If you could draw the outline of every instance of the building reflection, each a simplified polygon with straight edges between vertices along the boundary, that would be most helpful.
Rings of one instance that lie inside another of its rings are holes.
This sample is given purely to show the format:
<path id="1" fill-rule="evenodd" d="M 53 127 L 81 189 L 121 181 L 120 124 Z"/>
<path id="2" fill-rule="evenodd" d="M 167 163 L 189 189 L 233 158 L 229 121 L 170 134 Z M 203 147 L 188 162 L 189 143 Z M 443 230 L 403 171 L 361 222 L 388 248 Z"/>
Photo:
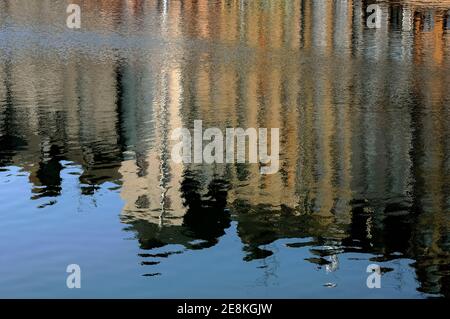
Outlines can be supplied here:
<path id="1" fill-rule="evenodd" d="M 84 170 L 80 182 L 86 195 L 95 196 L 95 186 L 109 180 L 121 185 L 120 194 L 125 203 L 120 218 L 136 236 L 142 249 L 149 250 L 177 243 L 189 249 L 207 248 L 215 245 L 234 218 L 248 261 L 267 257 L 273 253 L 260 247 L 282 238 L 314 237 L 319 245 L 369 252 L 384 260 L 400 256 L 414 259 L 418 279 L 424 292 L 448 294 L 449 234 L 449 111 L 450 99 L 448 71 L 450 62 L 449 13 L 450 3 L 441 0 L 437 6 L 410 1 L 401 4 L 379 3 L 386 18 L 380 29 L 371 30 L 365 27 L 366 10 L 371 1 L 282 1 L 278 3 L 226 1 L 102 1 L 89 4 L 89 11 L 112 11 L 87 27 L 95 29 L 102 23 L 117 31 L 159 34 L 172 45 L 150 56 L 140 50 L 107 55 L 101 59 L 77 52 L 66 61 L 56 54 L 36 60 L 31 52 L 13 54 L 0 65 L 0 162 L 2 166 L 17 165 L 29 172 L 36 198 L 59 196 L 62 190 L 61 161 L 66 160 L 81 164 Z M 170 158 L 171 147 L 170 132 L 177 127 L 192 127 L 194 119 L 202 119 L 205 127 L 280 128 L 280 172 L 273 175 L 260 175 L 258 164 L 227 165 L 175 164 Z M 338 262 L 335 251 L 325 249 L 311 254 L 334 259 L 334 269 Z M 19 7 L 0 7 L 8 16 L 21 16 Z M 151 265 L 150 254 L 143 254 L 143 265 Z M 323 259 L 312 258 L 310 262 L 321 263 Z M 40 8 L 37 3 L 34 8 L 38 17 Z"/>

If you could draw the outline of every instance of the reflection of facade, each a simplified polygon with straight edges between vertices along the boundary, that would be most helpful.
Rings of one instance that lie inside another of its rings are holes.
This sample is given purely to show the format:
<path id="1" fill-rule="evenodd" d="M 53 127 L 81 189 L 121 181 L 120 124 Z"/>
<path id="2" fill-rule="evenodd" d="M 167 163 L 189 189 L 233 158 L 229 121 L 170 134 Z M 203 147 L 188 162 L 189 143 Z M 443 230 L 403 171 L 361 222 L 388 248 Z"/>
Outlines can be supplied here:
<path id="1" fill-rule="evenodd" d="M 420 148 L 416 134 L 427 134 L 426 141 L 436 134 L 446 136 L 442 125 L 412 132 L 411 128 L 419 121 L 411 104 L 416 103 L 442 114 L 444 103 L 449 98 L 443 87 L 446 80 L 443 74 L 427 83 L 437 82 L 433 90 L 424 83 L 410 83 L 416 62 L 426 62 L 436 66 L 443 65 L 448 59 L 448 44 L 443 34 L 445 28 L 443 10 L 433 10 L 433 28 L 424 29 L 420 24 L 427 23 L 422 7 L 411 5 L 393 8 L 381 3 L 383 11 L 390 19 L 380 31 L 364 29 L 364 7 L 358 2 L 313 2 L 292 2 L 262 10 L 256 2 L 250 4 L 238 15 L 235 7 L 206 11 L 204 2 L 175 9 L 185 23 L 175 34 L 185 34 L 191 37 L 220 39 L 226 43 L 244 41 L 253 49 L 244 64 L 239 55 L 226 64 L 217 63 L 227 54 L 220 50 L 200 51 L 191 48 L 184 53 L 186 64 L 176 66 L 177 78 L 190 80 L 177 82 L 182 96 L 175 94 L 180 115 L 179 121 L 189 128 L 194 118 L 202 119 L 208 126 L 227 127 L 280 127 L 282 139 L 281 172 L 275 176 L 261 176 L 256 165 L 244 165 L 232 167 L 190 165 L 204 187 L 202 193 L 212 176 L 222 176 L 233 185 L 228 194 L 228 204 L 238 216 L 240 237 L 250 247 L 249 256 L 266 256 L 257 247 L 280 237 L 304 235 L 340 238 L 345 242 L 348 234 L 341 230 L 348 226 L 350 234 L 356 237 L 361 231 L 375 246 L 366 245 L 366 249 L 388 254 L 393 251 L 411 251 L 407 239 L 422 231 L 418 228 L 402 228 L 401 216 L 417 209 L 415 199 L 430 196 L 439 204 L 434 208 L 445 213 L 449 205 L 440 199 L 446 192 L 442 183 L 415 193 L 414 186 L 420 180 L 434 182 L 428 174 L 433 166 L 445 167 L 443 160 L 448 149 L 443 140 L 434 140 L 442 147 L 439 154 L 432 149 L 427 154 L 436 154 L 432 160 L 411 152 Z M 300 47 L 307 48 L 314 53 L 290 58 L 282 51 Z M 362 51 L 352 43 L 352 33 L 357 41 L 374 43 L 375 50 Z M 398 40 L 392 43 L 389 28 L 401 29 Z M 421 92 L 437 92 L 435 98 L 420 97 Z M 167 82 L 161 91 L 172 92 L 173 82 Z M 400 66 L 390 65 L 386 57 L 403 62 Z M 363 66 L 356 63 L 353 54 L 367 62 Z M 445 171 L 441 171 L 438 179 L 445 183 Z M 428 168 L 416 166 L 423 161 L 429 162 Z M 126 215 L 133 214 L 133 199 Z M 400 234 L 400 239 L 390 238 L 395 233 Z M 156 175 L 152 183 L 160 185 Z M 442 248 L 432 255 L 443 254 Z M 172 177 L 171 181 L 176 188 L 177 182 Z M 200 14 L 200 20 L 190 15 Z M 173 199 L 183 195 L 173 193 Z M 367 72 L 358 73 L 362 66 Z M 271 52 L 271 63 L 266 57 Z M 431 100 L 438 105 L 428 105 Z M 433 216 L 442 222 L 442 217 Z"/>
<path id="2" fill-rule="evenodd" d="M 125 201 L 124 214 L 128 217 L 147 220 L 152 222 L 163 223 L 167 219 L 170 224 L 179 224 L 185 211 L 179 190 L 183 172 L 182 165 L 176 164 L 170 160 L 171 143 L 170 138 L 170 130 L 181 126 L 179 115 L 180 91 L 181 91 L 179 74 L 175 69 L 167 73 L 161 69 L 157 79 L 150 80 L 157 89 L 151 101 L 143 99 L 133 105 L 129 104 L 124 105 L 124 110 L 132 112 L 138 110 L 152 110 L 148 117 L 149 121 L 142 125 L 139 113 L 130 114 L 124 124 L 125 131 L 131 130 L 131 138 L 137 141 L 134 159 L 124 161 L 120 170 L 123 182 L 121 194 Z M 144 85 L 149 83 L 136 83 L 132 78 L 127 77 L 123 78 L 124 92 L 128 91 L 126 86 L 131 85 L 145 91 Z M 150 138 L 148 147 L 140 149 L 139 142 Z M 136 124 L 141 130 L 140 135 L 134 136 L 134 128 Z M 139 70 L 133 68 L 128 74 L 139 74 Z"/>
<path id="3" fill-rule="evenodd" d="M 34 185 L 48 184 L 50 194 L 58 193 L 59 176 L 46 173 L 60 170 L 59 159 L 75 161 L 86 169 L 80 181 L 94 185 L 107 180 L 121 181 L 121 196 L 125 202 L 122 219 L 131 224 L 144 249 L 175 242 L 189 247 L 189 241 L 197 237 L 213 242 L 230 223 L 223 211 L 228 206 L 236 216 L 240 238 L 248 247 L 249 259 L 268 255 L 257 247 L 280 238 L 305 236 L 331 238 L 345 244 L 356 238 L 365 250 L 387 255 L 397 251 L 417 259 L 418 276 L 428 291 L 439 291 L 448 286 L 432 276 L 430 259 L 444 265 L 448 258 L 449 175 L 449 58 L 448 15 L 445 0 L 439 7 L 428 9 L 410 0 L 394 6 L 380 2 L 384 15 L 389 17 L 378 31 L 365 28 L 366 3 L 359 1 L 280 1 L 279 5 L 268 5 L 258 1 L 216 5 L 203 1 L 127 1 L 125 7 L 107 7 L 115 13 L 101 18 L 110 25 L 123 18 L 130 30 L 146 36 L 147 28 L 172 43 L 150 55 L 140 52 L 120 52 L 121 60 L 112 54 L 100 62 L 86 55 L 76 56 L 82 63 L 64 63 L 55 56 L 38 63 L 29 55 L 13 57 L 0 66 L 0 104 L 0 137 L 9 150 L 1 153 L 2 163 L 26 166 Z M 181 126 L 192 127 L 194 119 L 201 119 L 208 127 L 280 127 L 280 173 L 268 176 L 259 175 L 259 165 L 176 165 L 170 159 L 170 130 Z M 43 83 L 50 88 L 44 98 L 40 94 Z M 202 233 L 201 224 L 211 225 L 209 233 Z"/>
<path id="4" fill-rule="evenodd" d="M 86 62 L 82 68 L 74 64 L 69 64 L 62 68 L 51 59 L 36 62 L 30 55 L 16 59 L 12 58 L 2 72 L 1 78 L 4 86 L 6 104 L 2 109 L 2 138 L 6 140 L 20 140 L 19 145 L 12 145 L 10 156 L 2 152 L 2 160 L 7 163 L 24 165 L 30 172 L 30 181 L 37 186 L 45 186 L 46 182 L 42 180 L 41 170 L 45 171 L 48 161 L 55 157 L 58 161 L 66 159 L 83 165 L 85 170 L 80 179 L 83 183 L 95 184 L 106 180 L 115 180 L 119 178 L 117 168 L 121 158 L 116 127 L 114 123 L 118 122 L 116 110 L 116 97 L 114 93 L 116 85 L 115 64 L 99 64 Z M 40 93 L 43 85 L 49 88 L 45 97 Z M 59 176 L 55 176 L 55 181 L 48 180 L 47 183 L 58 183 Z M 58 165 L 48 168 L 53 171 Z M 101 96 L 95 92 L 102 92 Z"/>
<path id="5" fill-rule="evenodd" d="M 82 164 L 85 170 L 80 178 L 80 183 L 93 185 L 108 180 L 119 180 L 118 165 L 121 160 L 121 148 L 116 124 L 120 121 L 117 114 L 116 77 L 116 62 L 112 61 L 99 62 L 78 56 L 78 62 L 74 59 L 65 64 L 56 53 L 50 53 L 37 59 L 34 52 L 30 50 L 22 50 L 11 56 L 0 70 L 1 90 L 0 100 L 7 102 L 0 112 L 2 138 L 11 141 L 21 141 L 10 146 L 12 152 L 2 152 L 1 159 L 7 164 L 21 164 L 30 172 L 30 181 L 37 187 L 36 191 L 44 195 L 57 195 L 60 190 L 60 172 L 62 168 L 58 161 L 67 160 Z M 20 1 L 2 3 L 0 10 L 15 18 L 14 23 L 25 24 L 24 17 L 42 19 L 49 24 L 60 19 L 59 11 L 46 8 L 46 3 L 26 5 Z M 42 10 L 49 12 L 42 18 Z M 47 193 L 46 188 L 56 190 Z M 45 191 L 39 191 L 42 186 Z"/>

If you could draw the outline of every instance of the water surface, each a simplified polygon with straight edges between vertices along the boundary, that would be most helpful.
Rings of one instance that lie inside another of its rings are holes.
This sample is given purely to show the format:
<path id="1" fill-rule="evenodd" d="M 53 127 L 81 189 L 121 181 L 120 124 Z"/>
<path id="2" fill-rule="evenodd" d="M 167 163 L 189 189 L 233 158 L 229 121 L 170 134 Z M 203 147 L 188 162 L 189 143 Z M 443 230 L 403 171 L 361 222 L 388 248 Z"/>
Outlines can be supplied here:
<path id="1" fill-rule="evenodd" d="M 210 0 L 184 1 L 83 1 L 81 30 L 66 28 L 66 7 L 71 1 L 0 0 L 0 297 L 190 297 L 423 298 L 450 295 L 450 1 L 379 1 L 385 17 L 380 29 L 367 29 L 365 21 L 368 1 L 349 0 L 241 1 Z M 176 164 L 170 158 L 172 129 L 193 126 L 193 120 L 202 120 L 204 127 L 280 128 L 280 171 L 274 175 L 260 175 L 258 164 Z M 368 289 L 366 267 L 374 263 L 382 266 L 382 289 Z M 67 289 L 67 265 L 76 263 L 82 270 L 82 289 Z"/>

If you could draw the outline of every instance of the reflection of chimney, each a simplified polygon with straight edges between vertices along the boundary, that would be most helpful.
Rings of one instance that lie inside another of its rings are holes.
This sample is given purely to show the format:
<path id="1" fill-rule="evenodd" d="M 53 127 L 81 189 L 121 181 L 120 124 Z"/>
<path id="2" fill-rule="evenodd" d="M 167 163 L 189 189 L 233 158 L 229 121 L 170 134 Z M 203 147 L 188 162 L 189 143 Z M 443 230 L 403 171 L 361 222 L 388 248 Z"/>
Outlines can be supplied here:
<path id="1" fill-rule="evenodd" d="M 169 137 L 173 129 L 182 126 L 180 115 L 180 103 L 182 94 L 181 77 L 180 70 L 176 67 L 167 68 L 167 66 L 162 66 L 150 85 L 156 89 L 153 93 L 153 105 L 150 109 L 155 110 L 151 117 L 155 122 L 154 126 L 149 123 L 142 123 L 146 118 L 135 118 L 136 123 L 130 122 L 130 124 L 142 128 L 144 136 L 137 136 L 138 139 L 153 137 L 150 145 L 141 149 L 135 154 L 136 160 L 123 161 L 121 170 L 123 181 L 121 196 L 126 202 L 123 211 L 125 217 L 137 220 L 141 219 L 162 225 L 181 225 L 185 210 L 179 189 L 183 171 L 183 164 L 177 164 L 172 161 L 171 156 L 172 142 Z M 130 114 L 136 113 L 138 108 L 143 107 L 148 110 L 149 105 L 142 105 L 138 103 L 134 105 L 128 105 Z M 140 90 L 145 90 L 146 82 L 136 82 Z M 138 161 L 139 157 L 146 167 L 144 171 Z M 128 126 L 124 129 L 134 129 Z"/>
<path id="2" fill-rule="evenodd" d="M 431 10 L 426 10 L 424 14 L 424 27 L 423 31 L 427 32 L 432 31 L 432 30 L 434 27 L 434 12 Z"/>
<path id="3" fill-rule="evenodd" d="M 381 27 L 374 29 L 375 35 L 375 50 L 374 56 L 377 60 L 382 59 L 387 55 L 388 46 L 389 30 L 389 7 L 385 4 L 379 4 L 380 9 L 382 13 L 381 14 Z"/>
<path id="4" fill-rule="evenodd" d="M 435 16 L 436 18 L 435 25 L 433 30 L 434 40 L 434 44 L 433 42 L 434 47 L 433 58 L 436 63 L 436 64 L 441 65 L 444 59 L 444 31 L 443 22 L 444 24 L 443 18 L 440 14 L 439 16 Z"/>
<path id="5" fill-rule="evenodd" d="M 317 135 L 317 153 L 316 157 L 318 178 L 317 205 L 321 214 L 326 215 L 330 214 L 334 204 L 334 185 L 333 181 L 334 169 L 332 165 L 334 161 L 333 154 L 333 140 L 335 132 L 335 124 L 334 126 L 335 116 L 334 107 L 332 101 L 332 84 L 331 80 L 327 74 L 323 74 L 321 77 L 317 76 L 315 82 L 314 112 L 315 116 L 314 123 Z"/>
<path id="6" fill-rule="evenodd" d="M 450 9 L 445 16 L 445 21 L 444 26 L 445 30 L 450 30 Z"/>
<path id="7" fill-rule="evenodd" d="M 181 109 L 182 84 L 181 81 L 182 80 L 179 68 L 174 68 L 169 71 L 168 77 L 169 85 L 169 103 L 168 107 L 169 117 L 168 128 L 169 126 L 168 136 L 170 139 L 170 134 L 173 129 L 183 126 L 180 115 Z M 171 159 L 171 154 L 168 154 L 170 173 L 170 177 L 168 185 L 168 195 L 170 198 L 170 208 L 176 215 L 181 214 L 184 210 L 180 192 L 180 185 L 184 168 L 183 164 L 176 164 Z M 171 150 L 173 145 L 168 142 L 169 146 L 169 153 Z"/>
<path id="8" fill-rule="evenodd" d="M 328 53 L 332 49 L 333 25 L 332 26 L 333 18 L 333 2 L 325 0 L 319 1 L 313 1 L 312 16 L 313 16 L 312 27 L 313 33 L 312 38 L 313 44 L 316 50 L 320 52 Z"/>
<path id="9" fill-rule="evenodd" d="M 352 0 L 348 1 L 340 1 L 336 2 L 335 7 L 333 32 L 334 42 L 334 46 L 338 48 L 343 48 L 347 49 L 351 46 L 352 30 L 352 7 L 353 1 Z"/>
<path id="10" fill-rule="evenodd" d="M 413 14 L 410 6 L 405 6 L 403 7 L 402 16 L 402 30 L 405 31 L 411 31 L 413 28 Z"/>

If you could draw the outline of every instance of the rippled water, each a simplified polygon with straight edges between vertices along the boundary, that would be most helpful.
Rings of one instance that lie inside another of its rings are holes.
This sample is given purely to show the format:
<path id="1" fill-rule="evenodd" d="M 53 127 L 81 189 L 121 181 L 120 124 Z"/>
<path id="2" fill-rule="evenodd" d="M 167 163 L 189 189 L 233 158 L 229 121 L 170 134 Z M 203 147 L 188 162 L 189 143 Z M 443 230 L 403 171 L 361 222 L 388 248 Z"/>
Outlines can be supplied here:
<path id="1" fill-rule="evenodd" d="M 374 297 L 419 298 L 450 295 L 450 1 L 402 1 L 378 2 L 386 17 L 379 30 L 365 27 L 367 1 L 350 0 L 246 1 L 205 0 L 189 1 L 82 1 L 82 29 L 74 30 L 66 28 L 66 7 L 71 1 L 0 0 L 0 297 Z M 280 171 L 274 175 L 260 175 L 258 164 L 176 164 L 170 159 L 172 129 L 193 126 L 193 120 L 202 120 L 204 127 L 280 128 Z M 82 269 L 82 289 L 66 288 L 66 266 L 75 263 Z M 368 264 L 381 265 L 381 289 L 369 289 L 366 285 Z"/>

